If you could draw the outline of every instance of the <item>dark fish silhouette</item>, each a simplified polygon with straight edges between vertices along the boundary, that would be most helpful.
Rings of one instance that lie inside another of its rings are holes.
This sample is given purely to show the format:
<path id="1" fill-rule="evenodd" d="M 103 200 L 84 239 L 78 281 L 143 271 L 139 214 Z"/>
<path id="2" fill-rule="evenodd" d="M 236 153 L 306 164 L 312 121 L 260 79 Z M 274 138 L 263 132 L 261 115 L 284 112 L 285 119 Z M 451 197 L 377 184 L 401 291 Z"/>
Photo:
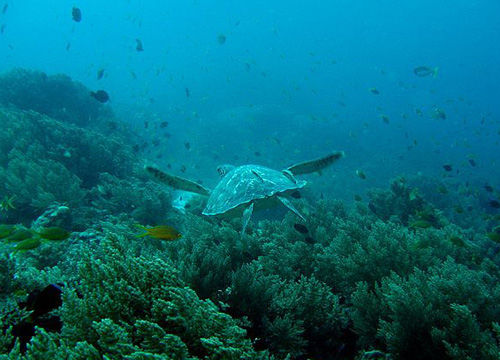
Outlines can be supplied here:
<path id="1" fill-rule="evenodd" d="M 485 184 L 484 187 L 487 192 L 493 192 L 493 190 L 494 190 L 492 186 L 488 184 Z"/>
<path id="2" fill-rule="evenodd" d="M 217 38 L 218 43 L 222 45 L 223 44 L 226 42 L 226 36 L 223 34 L 219 34 Z"/>
<path id="3" fill-rule="evenodd" d="M 109 96 L 107 92 L 103 90 L 99 90 L 95 92 L 90 92 L 90 96 L 91 96 L 101 103 L 107 103 L 105 102 L 109 101 Z"/>
<path id="4" fill-rule="evenodd" d="M 97 72 L 97 80 L 103 79 L 102 78 L 104 75 L 104 71 L 106 70 L 102 69 L 99 69 Z"/>
<path id="5" fill-rule="evenodd" d="M 62 305 L 62 288 L 57 284 L 51 284 L 40 290 L 33 290 L 28 296 L 26 302 L 19 302 L 19 308 L 31 311 L 30 315 L 12 327 L 12 335 L 19 340 L 21 353 L 23 354 L 27 351 L 27 346 L 35 332 L 35 326 L 40 327 L 50 332 L 59 332 L 62 328 L 62 322 L 58 316 L 45 317 L 50 312 L 58 308 Z M 11 344 L 11 348 L 15 345 L 15 341 Z"/>
<path id="6" fill-rule="evenodd" d="M 144 51 L 143 45 L 141 40 L 137 38 L 136 41 L 136 51 L 140 52 Z"/>
<path id="7" fill-rule="evenodd" d="M 72 10 L 72 19 L 76 22 L 80 22 L 82 18 L 82 13 L 80 9 L 76 7 L 73 7 Z"/>
<path id="8" fill-rule="evenodd" d="M 444 164 L 446 165 L 443 165 L 443 169 L 448 172 L 452 171 L 453 169 L 452 170 L 452 165 L 448 164 Z"/>
<path id="9" fill-rule="evenodd" d="M 413 71 L 416 76 L 421 77 L 426 77 L 431 75 L 436 78 L 439 68 L 437 67 L 432 68 L 427 66 L 420 66 L 415 68 L 414 69 Z"/>
<path id="10" fill-rule="evenodd" d="M 493 199 L 488 202 L 489 206 L 493 208 L 498 209 L 500 208 L 500 202 L 498 200 L 494 199 Z"/>
<path id="11" fill-rule="evenodd" d="M 294 225 L 294 229 L 300 233 L 303 234 L 307 234 L 309 232 L 307 227 L 306 226 L 302 224 L 297 223 L 295 224 Z"/>
<path id="12" fill-rule="evenodd" d="M 7 11 L 8 7 L 8 3 L 7 3 L 3 6 L 2 10 L 2 14 L 5 14 Z"/>

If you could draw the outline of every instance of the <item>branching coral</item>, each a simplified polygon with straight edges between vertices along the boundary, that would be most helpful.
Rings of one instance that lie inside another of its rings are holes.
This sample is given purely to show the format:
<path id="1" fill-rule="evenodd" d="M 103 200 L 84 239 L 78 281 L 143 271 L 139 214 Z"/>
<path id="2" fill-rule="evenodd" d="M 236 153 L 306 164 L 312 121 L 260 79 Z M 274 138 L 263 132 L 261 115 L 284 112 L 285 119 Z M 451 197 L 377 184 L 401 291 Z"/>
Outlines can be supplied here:
<path id="1" fill-rule="evenodd" d="M 456 264 L 451 258 L 444 263 L 434 266 L 427 271 L 417 269 L 406 279 L 395 274 L 383 279 L 373 292 L 364 283 L 360 283 L 353 295 L 353 315 L 354 325 L 361 336 L 363 345 L 376 346 L 381 344 L 375 341 L 375 336 L 396 358 L 411 359 L 436 359 L 453 358 L 453 352 L 467 354 L 470 358 L 493 358 L 488 356 L 494 347 L 498 353 L 498 344 L 495 345 L 491 325 L 500 315 L 500 311 L 497 304 L 500 299 L 500 287 L 493 278 L 483 271 L 472 270 L 463 265 Z M 473 354 L 482 354 L 477 357 Z"/>

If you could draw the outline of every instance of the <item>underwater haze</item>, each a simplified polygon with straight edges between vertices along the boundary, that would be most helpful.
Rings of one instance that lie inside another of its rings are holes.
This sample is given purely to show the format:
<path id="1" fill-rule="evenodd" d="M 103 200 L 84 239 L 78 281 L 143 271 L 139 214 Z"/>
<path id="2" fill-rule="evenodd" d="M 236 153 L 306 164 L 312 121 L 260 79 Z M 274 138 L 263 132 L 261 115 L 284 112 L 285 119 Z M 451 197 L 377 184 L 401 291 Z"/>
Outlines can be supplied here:
<path id="1" fill-rule="evenodd" d="M 183 1 L 69 1 L 0 0 L 0 353 L 11 358 L 45 358 L 176 359 L 500 359 L 500 175 L 498 155 L 500 151 L 500 2 L 491 0 L 351 1 L 228 1 L 187 0 Z"/>
<path id="2" fill-rule="evenodd" d="M 500 5 L 495 1 L 390 2 L 335 1 L 325 5 L 323 1 L 299 2 L 224 2 L 196 1 L 174 2 L 87 2 L 82 7 L 82 22 L 73 22 L 67 2 L 55 1 L 49 5 L 35 1 L 11 2 L 1 21 L 5 28 L 1 38 L 2 55 L 1 70 L 17 67 L 36 69 L 51 74 L 63 73 L 93 89 L 104 88 L 111 95 L 111 105 L 124 121 L 135 121 L 140 111 L 168 119 L 176 135 L 160 151 L 181 155 L 182 143 L 191 142 L 190 162 L 211 164 L 201 172 L 208 177 L 218 163 L 204 158 L 207 152 L 223 152 L 225 158 L 218 160 L 233 163 L 262 161 L 267 165 L 283 166 L 334 149 L 345 149 L 351 158 L 347 170 L 359 166 L 367 169 L 373 181 L 385 182 L 402 171 L 437 174 L 445 162 L 462 163 L 471 154 L 478 157 L 479 167 L 469 174 L 472 178 L 492 176 L 498 132 L 499 63 L 500 53 L 500 27 L 496 18 Z M 437 76 L 420 78 L 412 72 L 418 66 L 440 67 Z M 442 122 L 431 117 L 435 108 L 443 109 L 448 117 Z M 136 39 L 142 40 L 144 51 L 136 52 Z M 104 69 L 104 78 L 96 80 L 96 71 Z M 276 145 L 271 138 L 282 139 L 284 148 Z M 380 95 L 372 95 L 370 88 L 379 89 Z M 376 172 L 382 162 L 386 172 Z M 389 125 L 383 122 L 380 116 L 388 116 Z M 261 159 L 251 156 L 256 151 L 262 154 Z M 227 40 L 222 44 L 217 40 L 221 35 Z M 236 153 L 241 160 L 226 157 Z"/>

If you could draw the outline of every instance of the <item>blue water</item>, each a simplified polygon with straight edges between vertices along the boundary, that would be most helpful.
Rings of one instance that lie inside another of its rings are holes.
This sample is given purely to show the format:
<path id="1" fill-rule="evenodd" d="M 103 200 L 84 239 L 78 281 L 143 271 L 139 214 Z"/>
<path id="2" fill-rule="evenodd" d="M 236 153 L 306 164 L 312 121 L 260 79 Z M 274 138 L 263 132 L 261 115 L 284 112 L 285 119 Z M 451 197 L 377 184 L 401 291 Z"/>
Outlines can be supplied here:
<path id="1" fill-rule="evenodd" d="M 160 166 L 187 167 L 185 176 L 204 179 L 212 185 L 218 180 L 214 168 L 220 163 L 259 163 L 279 168 L 334 150 L 345 150 L 346 160 L 316 181 L 319 190 L 342 196 L 345 188 L 354 191 L 366 185 L 355 176 L 355 169 L 363 169 L 370 185 L 385 186 L 391 178 L 400 175 L 455 176 L 460 181 L 487 182 L 499 187 L 497 158 L 499 134 L 500 62 L 500 4 L 496 1 L 307 1 L 104 1 L 90 0 L 79 2 L 8 1 L 8 9 L 0 18 L 5 27 L 0 39 L 0 72 L 17 67 L 40 70 L 50 74 L 64 73 L 93 90 L 104 89 L 110 94 L 110 105 L 120 119 L 131 124 L 148 139 L 155 136 L 153 130 L 144 128 L 143 121 L 168 121 L 171 138 L 145 156 Z M 440 68 L 437 77 L 416 77 L 412 69 L 422 65 Z M 82 22 L 74 22 L 70 15 L 73 5 L 82 9 Z M 441 108 L 448 116 L 444 120 L 431 117 L 435 108 Z M 446 175 L 441 166 L 446 163 L 453 164 L 454 172 Z M 142 40 L 144 51 L 136 51 L 136 39 Z M 97 81 L 96 72 L 105 69 L 104 77 Z M 467 161 L 472 157 L 478 165 L 473 168 Z M 227 38 L 223 45 L 217 40 L 221 34 Z M 370 88 L 378 88 L 380 95 L 371 94 Z M 381 115 L 389 117 L 389 124 L 382 121 Z"/>

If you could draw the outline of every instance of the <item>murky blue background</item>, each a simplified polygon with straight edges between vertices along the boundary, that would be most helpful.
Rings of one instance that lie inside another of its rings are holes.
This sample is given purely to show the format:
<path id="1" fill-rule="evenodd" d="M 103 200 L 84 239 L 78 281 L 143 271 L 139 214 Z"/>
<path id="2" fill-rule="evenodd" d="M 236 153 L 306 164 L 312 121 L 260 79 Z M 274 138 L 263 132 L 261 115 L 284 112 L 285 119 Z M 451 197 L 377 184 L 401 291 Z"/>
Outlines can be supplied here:
<path id="1" fill-rule="evenodd" d="M 258 163 L 279 168 L 335 150 L 346 150 L 347 158 L 322 177 L 314 180 L 321 191 L 349 189 L 353 193 L 366 184 L 385 186 L 390 178 L 403 174 L 409 176 L 444 176 L 499 186 L 498 174 L 500 74 L 500 4 L 496 1 L 270 1 L 102 1 L 90 0 L 79 2 L 8 1 L 8 9 L 0 18 L 3 29 L 0 39 L 0 72 L 20 67 L 44 71 L 49 74 L 64 73 L 94 90 L 105 89 L 110 95 L 112 108 L 121 120 L 131 123 L 147 142 L 158 136 L 154 126 L 145 127 L 144 122 L 153 123 L 168 121 L 169 138 L 162 138 L 159 146 L 149 148 L 143 156 L 163 167 L 170 163 L 174 173 L 186 166 L 185 176 L 213 185 L 218 179 L 214 168 L 220 163 Z M 422 65 L 440 68 L 437 77 L 416 77 L 412 69 Z M 82 21 L 78 24 L 71 19 L 72 6 L 82 9 Z M 368 178 L 363 182 L 354 174 L 357 169 L 364 171 Z M 435 108 L 446 112 L 446 119 L 435 119 Z M 144 51 L 136 52 L 136 39 L 142 40 Z M 445 174 L 442 164 L 453 164 L 453 171 Z M 96 72 L 104 68 L 104 77 L 98 81 Z M 468 162 L 472 158 L 478 164 L 474 167 Z M 225 43 L 218 42 L 221 35 L 226 37 Z M 373 94 L 370 88 L 375 88 L 381 93 Z"/>

